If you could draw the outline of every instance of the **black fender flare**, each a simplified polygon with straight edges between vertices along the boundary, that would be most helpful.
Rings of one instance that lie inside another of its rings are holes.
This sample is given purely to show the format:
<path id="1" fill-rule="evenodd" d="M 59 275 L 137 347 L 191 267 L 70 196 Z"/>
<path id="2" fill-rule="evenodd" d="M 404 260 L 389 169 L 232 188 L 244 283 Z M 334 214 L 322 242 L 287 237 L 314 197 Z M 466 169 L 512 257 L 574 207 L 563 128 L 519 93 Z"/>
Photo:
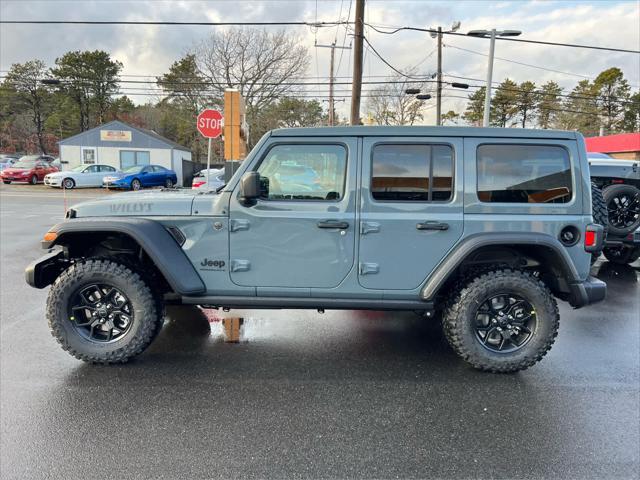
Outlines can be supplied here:
<path id="1" fill-rule="evenodd" d="M 57 245 L 64 245 L 64 240 L 75 233 L 119 233 L 129 236 L 138 243 L 160 271 L 174 291 L 182 295 L 197 295 L 205 292 L 205 285 L 191 262 L 175 239 L 163 225 L 156 221 L 144 218 L 130 217 L 116 218 L 101 218 L 73 219 L 55 225 L 48 231 L 56 234 L 55 240 L 42 242 L 42 247 L 49 250 Z M 29 268 L 36 269 L 38 262 L 34 262 Z"/>
<path id="2" fill-rule="evenodd" d="M 511 233 L 493 232 L 491 233 L 479 233 L 468 237 L 459 243 L 434 270 L 421 287 L 420 296 L 423 301 L 432 301 L 440 289 L 445 283 L 449 277 L 462 263 L 467 257 L 480 248 L 488 246 L 534 246 L 548 249 L 558 263 L 556 267 L 562 272 L 569 286 L 576 284 L 580 284 L 584 281 L 580 278 L 573 262 L 567 251 L 557 239 L 548 234 L 531 232 L 523 233 Z"/>

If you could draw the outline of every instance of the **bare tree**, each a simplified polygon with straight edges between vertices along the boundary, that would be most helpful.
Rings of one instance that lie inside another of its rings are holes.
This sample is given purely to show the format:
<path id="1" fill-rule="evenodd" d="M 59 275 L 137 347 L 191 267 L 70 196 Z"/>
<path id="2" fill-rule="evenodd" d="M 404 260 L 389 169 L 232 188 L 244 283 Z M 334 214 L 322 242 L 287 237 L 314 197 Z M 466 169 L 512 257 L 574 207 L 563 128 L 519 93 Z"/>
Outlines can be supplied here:
<path id="1" fill-rule="evenodd" d="M 220 96 L 226 88 L 237 88 L 245 99 L 249 111 L 259 111 L 262 107 L 295 90 L 300 90 L 299 86 L 291 85 L 292 81 L 306 72 L 309 62 L 307 49 L 300 44 L 300 39 L 282 30 L 275 32 L 257 29 L 234 28 L 221 32 L 214 32 L 211 36 L 197 44 L 194 50 L 195 59 L 200 73 Z"/>
<path id="2" fill-rule="evenodd" d="M 406 90 L 412 88 L 416 88 L 424 90 L 424 85 L 410 80 L 405 76 L 398 75 L 392 79 L 392 83 L 388 83 L 382 87 L 369 91 L 369 97 L 366 103 L 367 113 L 374 121 L 377 125 L 413 125 L 417 122 L 423 120 L 423 103 L 413 95 L 407 94 Z"/>

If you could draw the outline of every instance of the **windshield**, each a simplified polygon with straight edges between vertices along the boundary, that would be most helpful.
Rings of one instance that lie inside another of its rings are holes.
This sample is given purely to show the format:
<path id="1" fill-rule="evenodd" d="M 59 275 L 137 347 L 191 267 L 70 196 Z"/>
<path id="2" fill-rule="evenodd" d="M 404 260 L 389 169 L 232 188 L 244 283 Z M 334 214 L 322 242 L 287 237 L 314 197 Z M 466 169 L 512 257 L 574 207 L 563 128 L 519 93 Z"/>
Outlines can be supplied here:
<path id="1" fill-rule="evenodd" d="M 124 170 L 125 173 L 139 173 L 143 168 L 143 166 L 133 166 Z"/>
<path id="2" fill-rule="evenodd" d="M 81 166 L 77 166 L 71 169 L 71 171 L 76 172 L 82 172 L 86 167 L 86 165 L 79 165 Z"/>
<path id="3" fill-rule="evenodd" d="M 36 160 L 32 160 L 26 159 L 27 160 L 24 159 L 28 157 L 22 157 L 19 161 L 13 164 L 13 168 L 18 168 L 29 169 L 34 168 L 36 164 Z"/>

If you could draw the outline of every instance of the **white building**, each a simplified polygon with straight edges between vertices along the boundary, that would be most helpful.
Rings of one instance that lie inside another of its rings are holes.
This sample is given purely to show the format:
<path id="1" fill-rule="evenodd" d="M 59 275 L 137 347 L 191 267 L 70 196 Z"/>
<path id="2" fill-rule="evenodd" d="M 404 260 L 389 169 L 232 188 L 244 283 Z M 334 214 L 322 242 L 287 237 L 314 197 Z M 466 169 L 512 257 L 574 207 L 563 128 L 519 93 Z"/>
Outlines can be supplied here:
<path id="1" fill-rule="evenodd" d="M 179 186 L 183 186 L 184 175 L 192 173 L 191 152 L 188 148 L 182 146 L 151 131 L 129 125 L 117 119 L 60 141 L 60 158 L 65 170 L 84 164 L 101 164 L 108 165 L 121 169 L 125 169 L 132 166 L 151 164 L 163 166 L 176 172 Z"/>

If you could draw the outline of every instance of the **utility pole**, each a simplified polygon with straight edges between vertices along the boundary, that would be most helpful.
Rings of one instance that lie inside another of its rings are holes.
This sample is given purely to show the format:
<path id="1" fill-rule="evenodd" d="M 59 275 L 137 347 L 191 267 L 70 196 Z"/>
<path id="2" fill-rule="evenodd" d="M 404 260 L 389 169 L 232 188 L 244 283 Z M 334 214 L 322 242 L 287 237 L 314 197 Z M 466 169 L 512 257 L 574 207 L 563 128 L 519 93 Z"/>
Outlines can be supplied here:
<path id="1" fill-rule="evenodd" d="M 343 46 L 337 46 L 335 40 L 331 45 L 320 45 L 316 44 L 315 47 L 327 48 L 331 48 L 330 61 L 329 90 L 329 126 L 335 125 L 334 90 L 334 83 L 335 81 L 334 70 L 335 48 L 347 50 L 351 49 L 351 46 L 347 47 Z"/>
<path id="2" fill-rule="evenodd" d="M 443 36 L 442 31 L 442 27 L 439 26 L 437 36 L 438 47 L 437 68 L 437 89 L 436 112 L 436 125 L 441 126 L 441 115 L 442 93 L 442 40 Z"/>
<path id="3" fill-rule="evenodd" d="M 352 85 L 352 97 L 350 121 L 351 125 L 360 125 L 360 109 L 362 82 L 363 58 L 363 32 L 364 16 L 365 0 L 356 0 L 355 23 L 355 32 L 354 61 Z"/>
<path id="4" fill-rule="evenodd" d="M 436 112 L 436 125 L 441 125 L 442 121 L 442 114 L 441 110 L 443 81 L 442 76 L 442 61 L 443 33 L 455 32 L 460 29 L 461 23 L 458 21 L 454 22 L 449 30 L 444 31 L 442 27 L 438 25 L 437 30 L 431 28 L 430 38 L 437 38 L 437 67 Z"/>

